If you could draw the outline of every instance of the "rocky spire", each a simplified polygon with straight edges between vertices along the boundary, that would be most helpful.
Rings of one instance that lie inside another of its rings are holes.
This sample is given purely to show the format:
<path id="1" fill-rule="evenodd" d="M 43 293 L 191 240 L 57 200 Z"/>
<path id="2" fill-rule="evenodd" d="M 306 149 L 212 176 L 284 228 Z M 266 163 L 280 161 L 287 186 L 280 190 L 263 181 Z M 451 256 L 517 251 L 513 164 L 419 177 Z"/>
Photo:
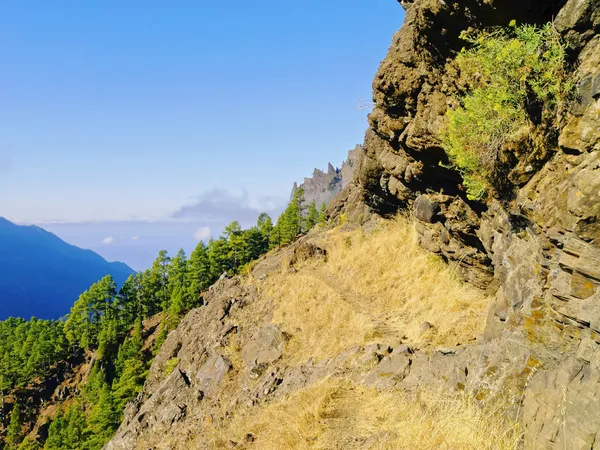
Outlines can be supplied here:
<path id="1" fill-rule="evenodd" d="M 326 173 L 316 167 L 311 178 L 305 178 L 304 182 L 299 186 L 295 183 L 290 197 L 292 197 L 298 188 L 301 187 L 305 190 L 305 203 L 308 205 L 314 201 L 319 207 L 323 203 L 328 204 L 337 193 L 338 193 L 352 180 L 353 174 L 354 163 L 360 152 L 361 146 L 359 146 L 348 152 L 348 158 L 342 165 L 341 169 L 337 169 L 329 162 Z"/>

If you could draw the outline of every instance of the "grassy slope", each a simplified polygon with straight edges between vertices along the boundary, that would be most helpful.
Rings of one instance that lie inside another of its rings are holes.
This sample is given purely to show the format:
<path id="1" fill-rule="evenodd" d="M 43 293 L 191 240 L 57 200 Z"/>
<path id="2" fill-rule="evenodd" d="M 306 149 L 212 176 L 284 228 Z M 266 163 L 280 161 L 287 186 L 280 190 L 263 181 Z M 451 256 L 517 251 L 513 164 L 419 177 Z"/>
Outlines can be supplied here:
<path id="1" fill-rule="evenodd" d="M 291 367 L 313 358 L 316 362 L 335 356 L 349 347 L 374 343 L 385 343 L 392 346 L 408 342 L 424 350 L 467 343 L 475 338 L 483 329 L 489 299 L 480 291 L 460 282 L 449 267 L 419 247 L 413 227 L 407 219 L 398 218 L 367 234 L 361 229 L 348 232 L 339 229 L 326 232 L 314 238 L 328 251 L 328 261 L 312 261 L 291 270 L 285 268 L 263 281 L 251 280 L 263 293 L 262 297 L 274 306 L 273 321 L 292 337 L 283 356 Z M 504 416 L 502 405 L 483 404 L 464 394 L 420 391 L 409 394 L 398 390 L 381 391 L 360 385 L 341 376 L 335 376 L 306 387 L 277 401 L 252 407 L 240 407 L 225 429 L 211 430 L 216 447 L 232 438 L 242 443 L 249 432 L 254 440 L 245 444 L 244 448 L 277 449 L 330 449 L 337 448 L 410 449 L 448 448 L 452 449 L 515 448 L 519 441 L 519 431 L 514 421 Z M 421 326 L 426 320 L 435 327 L 423 333 Z"/>
<path id="2" fill-rule="evenodd" d="M 399 218 L 366 235 L 361 229 L 350 232 L 329 231 L 321 239 L 328 252 L 328 262 L 308 264 L 295 273 L 285 272 L 268 278 L 266 292 L 276 303 L 274 321 L 293 336 L 287 353 L 295 362 L 332 357 L 351 346 L 382 342 L 394 346 L 401 341 L 417 344 L 422 348 L 437 346 L 451 346 L 468 343 L 483 331 L 488 301 L 481 291 L 460 282 L 448 266 L 431 254 L 419 247 L 413 228 L 406 219 Z M 426 320 L 435 326 L 424 334 L 421 327 Z"/>

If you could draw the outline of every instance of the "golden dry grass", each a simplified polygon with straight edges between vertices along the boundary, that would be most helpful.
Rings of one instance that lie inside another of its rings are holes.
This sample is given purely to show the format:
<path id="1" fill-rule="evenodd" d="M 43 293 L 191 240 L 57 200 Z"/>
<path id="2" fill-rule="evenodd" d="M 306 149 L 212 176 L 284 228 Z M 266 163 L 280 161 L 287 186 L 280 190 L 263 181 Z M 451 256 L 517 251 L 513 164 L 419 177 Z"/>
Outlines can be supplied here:
<path id="1" fill-rule="evenodd" d="M 262 286 L 275 305 L 273 321 L 291 336 L 285 358 L 297 363 L 313 358 L 317 360 L 334 356 L 346 348 L 375 342 L 393 345 L 403 340 L 422 347 L 460 345 L 470 341 L 482 331 L 489 299 L 479 290 L 459 281 L 450 268 L 418 245 L 414 229 L 409 220 L 401 217 L 382 225 L 380 229 L 366 235 L 362 230 L 347 232 L 334 229 L 321 238 L 328 250 L 328 262 L 309 262 L 293 273 L 285 270 L 268 278 Z M 424 334 L 419 329 L 425 320 L 436 327 Z"/>
<path id="2" fill-rule="evenodd" d="M 343 449 L 415 449 L 471 449 L 475 450 L 490 449 L 504 450 L 518 448 L 520 443 L 520 430 L 517 422 L 506 418 L 501 408 L 480 405 L 470 396 L 458 393 L 445 395 L 425 392 L 409 395 L 400 391 L 388 391 L 382 392 L 339 379 L 327 379 L 299 391 L 275 403 L 253 410 L 251 414 L 240 416 L 225 433 L 243 443 L 246 435 L 251 434 L 254 440 L 246 444 L 243 448 L 264 450 Z"/>

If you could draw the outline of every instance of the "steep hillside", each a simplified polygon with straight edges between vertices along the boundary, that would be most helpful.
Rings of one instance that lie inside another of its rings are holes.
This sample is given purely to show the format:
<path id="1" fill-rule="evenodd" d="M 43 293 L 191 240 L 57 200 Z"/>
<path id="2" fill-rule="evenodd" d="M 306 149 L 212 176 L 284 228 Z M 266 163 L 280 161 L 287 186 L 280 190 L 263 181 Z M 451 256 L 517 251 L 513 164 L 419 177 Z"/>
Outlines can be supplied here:
<path id="1" fill-rule="evenodd" d="M 451 448 L 480 448 L 493 442 L 501 448 L 511 448 L 519 438 L 513 422 L 494 409 L 480 409 L 466 396 L 444 393 L 441 388 L 446 377 L 454 384 L 465 380 L 455 369 L 474 355 L 463 348 L 483 332 L 488 299 L 480 290 L 461 283 L 450 268 L 418 246 L 413 226 L 404 218 L 388 223 L 371 222 L 369 229 L 346 227 L 314 232 L 290 247 L 274 252 L 256 263 L 250 275 L 218 281 L 204 296 L 205 307 L 192 311 L 169 336 L 153 364 L 141 397 L 127 408 L 124 422 L 107 449 L 227 448 L 232 447 L 265 449 L 298 448 L 395 448 L 407 438 L 431 447 L 445 442 Z M 403 394 L 401 388 L 414 388 L 421 385 L 437 386 L 435 391 L 419 392 L 417 397 Z M 488 438 L 492 429 L 497 437 Z"/>
<path id="2" fill-rule="evenodd" d="M 0 392 L 2 403 L 0 411 L 0 447 L 9 449 L 18 447 L 9 443 L 10 423 L 16 403 L 21 413 L 18 441 L 22 443 L 18 448 L 33 449 L 42 448 L 44 443 L 50 448 L 55 449 L 72 448 L 72 442 L 58 442 L 51 427 L 59 415 L 74 409 L 81 404 L 83 396 L 87 401 L 97 377 L 97 364 L 107 364 L 99 356 L 98 352 L 90 351 L 77 351 L 63 355 L 61 359 L 51 364 L 45 371 L 34 375 L 27 382 L 21 383 L 12 389 L 6 389 L 6 376 L 4 372 L 0 373 Z M 158 336 L 162 315 L 157 315 L 144 321 L 141 327 L 142 351 L 136 356 L 140 362 L 152 360 L 152 352 Z M 89 431 L 76 438 L 82 447 L 90 448 Z M 6 360 L 1 360 L 0 367 L 5 370 Z M 34 347 L 28 349 L 31 354 L 38 350 Z M 25 365 L 31 365 L 31 358 L 26 360 Z M 31 341 L 22 347 L 32 346 Z M 6 322 L 0 322 L 0 330 Z M 75 429 L 83 429 L 83 423 Z M 58 346 L 56 341 L 48 344 Z M 47 342 L 52 339 L 46 336 Z M 4 412 L 11 411 L 10 415 Z M 51 440 L 47 442 L 50 434 Z"/>
<path id="3" fill-rule="evenodd" d="M 35 226 L 19 226 L 0 217 L 0 321 L 10 316 L 28 318 L 32 316 L 47 319 L 57 319 L 67 313 L 72 304 L 84 290 L 103 277 L 110 274 L 120 286 L 134 271 L 123 263 L 109 263 L 97 254 L 89 250 L 84 250 L 66 243 L 55 235 Z"/>
<path id="4" fill-rule="evenodd" d="M 156 448 L 460 448 L 595 449 L 599 443 L 600 317 L 599 231 L 600 105 L 600 4 L 598 0 L 471 0 L 463 2 L 405 0 L 406 18 L 374 80 L 374 107 L 353 180 L 329 206 L 329 216 L 341 227 L 316 233 L 257 262 L 249 276 L 220 281 L 207 292 L 204 306 L 189 313 L 167 340 L 153 364 L 142 395 L 128 406 L 124 421 L 108 449 Z M 378 217 L 393 217 L 399 213 L 412 218 L 380 223 Z"/>

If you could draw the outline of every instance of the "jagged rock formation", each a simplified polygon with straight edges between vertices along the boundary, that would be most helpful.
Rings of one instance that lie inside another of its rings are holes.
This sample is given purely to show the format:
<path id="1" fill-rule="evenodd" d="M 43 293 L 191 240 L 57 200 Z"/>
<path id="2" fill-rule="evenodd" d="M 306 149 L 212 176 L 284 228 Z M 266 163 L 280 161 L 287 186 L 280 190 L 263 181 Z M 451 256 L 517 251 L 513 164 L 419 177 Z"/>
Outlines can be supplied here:
<path id="1" fill-rule="evenodd" d="M 356 146 L 354 149 L 349 151 L 347 159 L 342 164 L 341 168 L 334 168 L 330 162 L 326 173 L 315 167 L 312 177 L 306 178 L 302 184 L 294 183 L 290 197 L 291 200 L 299 187 L 304 190 L 304 204 L 309 205 L 314 201 L 318 209 L 322 203 L 329 204 L 333 198 L 349 185 L 353 178 L 354 170 L 356 159 L 362 150 L 362 146 Z"/>
<path id="2" fill-rule="evenodd" d="M 143 395 L 128 411 L 125 422 L 108 448 L 184 448 L 189 437 L 182 434 L 210 418 L 224 419 L 222 395 L 228 389 L 238 389 L 235 402 L 256 402 L 271 394 L 282 395 L 344 367 L 347 375 L 381 388 L 427 386 L 443 379 L 448 388 L 474 392 L 479 399 L 497 393 L 515 396 L 524 431 L 525 449 L 597 449 L 600 441 L 600 383 L 600 156 L 600 0 L 471 0 L 457 3 L 434 0 L 401 1 L 407 16 L 374 80 L 374 109 L 369 119 L 370 126 L 358 156 L 353 180 L 342 189 L 327 211 L 332 217 L 344 212 L 351 220 L 365 222 L 372 213 L 385 216 L 407 209 L 413 213 L 422 246 L 445 259 L 463 279 L 494 294 L 484 335 L 475 344 L 421 353 L 399 343 L 391 347 L 357 347 L 352 355 L 338 355 L 342 362 L 356 357 L 357 365 L 346 366 L 335 359 L 293 367 L 283 365 L 279 359 L 287 336 L 270 323 L 269 310 L 260 311 L 261 320 L 253 322 L 248 317 L 257 317 L 252 299 L 261 294 L 236 279 L 223 281 L 212 288 L 205 299 L 208 306 L 190 313 L 165 344 L 152 367 Z M 448 108 L 456 104 L 460 86 L 449 62 L 464 44 L 458 37 L 465 28 L 505 25 L 511 20 L 542 24 L 554 19 L 554 26 L 568 43 L 578 92 L 577 99 L 564 114 L 558 131 L 541 153 L 519 155 L 507 176 L 511 195 L 481 203 L 468 201 L 458 173 L 450 169 L 439 138 Z M 221 350 L 233 332 L 242 345 L 249 376 L 260 381 L 247 390 L 248 377 L 233 387 L 228 376 L 233 366 Z M 261 279 L 287 258 L 276 255 L 254 270 Z M 180 357 L 180 367 L 165 380 L 164 364 L 171 358 Z M 313 189 L 307 179 L 304 189 L 323 195 L 322 183 Z"/>

